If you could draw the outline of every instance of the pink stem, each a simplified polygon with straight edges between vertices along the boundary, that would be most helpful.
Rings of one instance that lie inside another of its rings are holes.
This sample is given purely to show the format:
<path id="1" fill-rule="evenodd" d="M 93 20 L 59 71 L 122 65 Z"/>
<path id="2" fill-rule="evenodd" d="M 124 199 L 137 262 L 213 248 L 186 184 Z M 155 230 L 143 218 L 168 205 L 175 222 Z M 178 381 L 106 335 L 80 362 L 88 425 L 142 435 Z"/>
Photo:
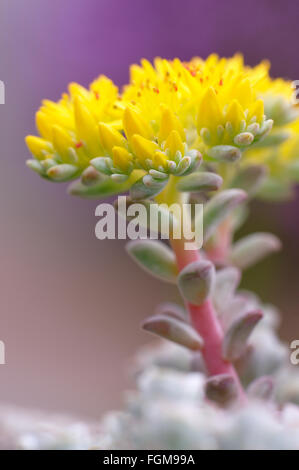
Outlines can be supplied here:
<path id="1" fill-rule="evenodd" d="M 232 239 L 231 230 L 231 222 L 229 218 L 221 224 L 216 235 L 216 243 L 212 242 L 211 246 L 207 248 L 206 253 L 208 255 L 208 259 L 215 263 L 225 263 L 228 255 L 231 244 Z"/>
<path id="2" fill-rule="evenodd" d="M 202 305 L 198 306 L 187 302 L 187 306 L 190 314 L 192 324 L 204 340 L 204 346 L 202 353 L 205 363 L 208 375 L 228 374 L 234 378 L 239 393 L 240 401 L 246 401 L 245 394 L 235 369 L 231 363 L 222 357 L 222 353 L 223 331 L 214 310 L 211 300 L 207 299 Z M 184 240 L 181 239 L 177 240 L 172 239 L 171 243 L 176 256 L 178 267 L 180 271 L 189 264 L 200 259 L 199 249 L 189 250 L 184 250 Z"/>

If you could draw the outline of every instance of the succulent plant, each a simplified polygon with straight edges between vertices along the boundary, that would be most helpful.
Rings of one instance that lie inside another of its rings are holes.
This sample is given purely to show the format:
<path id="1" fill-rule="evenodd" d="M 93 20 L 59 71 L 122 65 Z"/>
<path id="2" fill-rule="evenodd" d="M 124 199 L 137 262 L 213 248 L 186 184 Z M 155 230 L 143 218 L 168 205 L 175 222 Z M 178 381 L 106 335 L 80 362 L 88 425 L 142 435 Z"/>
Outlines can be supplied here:
<path id="1" fill-rule="evenodd" d="M 77 196 L 98 198 L 127 193 L 126 202 L 128 207 L 138 201 L 147 216 L 154 207 L 162 221 L 164 216 L 171 221 L 168 241 L 145 239 L 131 240 L 126 247 L 132 259 L 149 273 L 163 281 L 177 284 L 184 306 L 165 304 L 143 322 L 143 329 L 176 344 L 170 346 L 160 345 L 138 363 L 138 390 L 131 395 L 125 412 L 110 415 L 103 426 L 107 433 L 102 442 L 101 447 L 187 449 L 216 448 L 299 448 L 299 412 L 295 405 L 284 404 L 289 401 L 299 403 L 299 374 L 288 362 L 288 350 L 279 340 L 276 331 L 278 314 L 273 306 L 265 305 L 252 293 L 238 289 L 242 271 L 282 247 L 274 233 L 256 233 L 235 241 L 237 231 L 244 221 L 252 198 L 263 198 L 273 201 L 289 197 L 298 178 L 299 158 L 298 109 L 293 103 L 291 82 L 270 78 L 268 61 L 251 68 L 245 65 L 240 54 L 225 60 L 214 54 L 205 59 L 195 58 L 190 61 L 156 59 L 153 65 L 145 60 L 131 67 L 131 80 L 121 94 L 111 80 L 101 76 L 86 89 L 73 83 L 57 104 L 46 100 L 35 117 L 40 137 L 27 136 L 26 143 L 33 156 L 27 165 L 46 179 L 58 182 L 80 178 L 71 184 L 69 192 Z M 196 206 L 203 203 L 203 220 L 202 247 L 182 236 L 175 236 L 175 231 L 181 223 L 173 205 L 181 207 L 187 202 L 191 205 L 191 224 L 197 231 Z"/>

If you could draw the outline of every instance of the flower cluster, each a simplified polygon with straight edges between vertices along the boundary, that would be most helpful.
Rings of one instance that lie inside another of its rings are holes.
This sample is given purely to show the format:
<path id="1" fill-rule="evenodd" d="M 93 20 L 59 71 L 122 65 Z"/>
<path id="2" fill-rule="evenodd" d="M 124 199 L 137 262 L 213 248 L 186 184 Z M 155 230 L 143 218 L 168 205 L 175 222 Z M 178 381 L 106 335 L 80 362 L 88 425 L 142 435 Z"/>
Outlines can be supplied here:
<path id="1" fill-rule="evenodd" d="M 75 83 L 70 84 L 68 93 L 64 93 L 58 103 L 45 100 L 36 115 L 36 125 L 41 137 L 27 136 L 26 143 L 34 158 L 28 161 L 28 166 L 46 178 L 55 181 L 66 181 L 80 176 L 82 181 L 71 188 L 74 194 L 97 196 L 125 191 L 137 181 L 152 189 L 150 196 L 162 190 L 171 175 L 184 176 L 197 170 L 200 160 L 211 166 L 223 161 L 236 161 L 246 151 L 245 163 L 256 161 L 260 164 L 273 165 L 269 155 L 273 150 L 273 143 L 282 142 L 289 136 L 288 130 L 292 125 L 292 135 L 297 135 L 296 128 L 292 123 L 297 117 L 296 108 L 291 104 L 292 84 L 281 79 L 272 80 L 269 75 L 269 65 L 266 61 L 253 68 L 244 65 L 242 56 L 238 55 L 228 59 L 212 54 L 205 61 L 197 57 L 186 63 L 176 59 L 171 61 L 156 58 L 153 65 L 146 60 L 142 60 L 140 65 L 131 65 L 130 82 L 121 93 L 108 77 L 101 76 L 86 89 Z M 297 156 L 292 143 L 292 151 L 286 148 L 287 158 L 293 162 Z M 292 141 L 297 149 L 297 141 Z"/>

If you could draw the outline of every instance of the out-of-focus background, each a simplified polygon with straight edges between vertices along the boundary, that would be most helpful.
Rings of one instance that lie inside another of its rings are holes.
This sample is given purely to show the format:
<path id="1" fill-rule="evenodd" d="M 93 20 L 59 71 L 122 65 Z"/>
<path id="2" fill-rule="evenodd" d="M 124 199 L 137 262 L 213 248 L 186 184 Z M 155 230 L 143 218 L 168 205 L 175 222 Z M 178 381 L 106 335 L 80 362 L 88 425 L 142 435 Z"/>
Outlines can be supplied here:
<path id="1" fill-rule="evenodd" d="M 0 78 L 6 84 L 6 104 L 0 106 L 0 125 L 1 147 L 0 172 L 1 239 L 0 250 L 1 263 L 0 282 L 1 296 L 0 339 L 6 343 L 6 366 L 0 366 L 0 401 L 19 405 L 73 413 L 85 417 L 100 417 L 105 410 L 120 406 L 124 389 L 130 385 L 126 368 L 137 347 L 149 341 L 149 337 L 140 331 L 139 324 L 144 317 L 152 312 L 158 302 L 178 298 L 175 289 L 152 279 L 142 272 L 128 257 L 121 241 L 98 241 L 94 234 L 96 201 L 88 201 L 72 198 L 65 193 L 65 185 L 47 183 L 25 167 L 25 160 L 29 155 L 24 144 L 24 135 L 35 132 L 34 114 L 43 98 L 58 99 L 71 80 L 87 85 L 100 73 L 108 75 L 120 86 L 128 81 L 128 65 L 144 57 L 151 59 L 157 55 L 172 58 L 188 59 L 195 55 L 207 56 L 211 51 L 227 56 L 241 50 L 250 66 L 265 58 L 272 60 L 272 75 L 299 80 L 299 64 L 297 56 L 299 3 L 292 0 L 252 0 L 248 2 L 207 0 L 0 0 Z M 298 235 L 298 198 L 291 203 L 269 204 L 255 204 L 245 231 L 264 230 L 278 232 L 284 243 L 284 251 L 261 263 L 258 268 L 247 273 L 243 284 L 258 291 L 266 301 L 274 301 L 283 312 L 282 337 L 287 341 L 299 338 L 299 314 L 297 306 L 299 274 Z"/>

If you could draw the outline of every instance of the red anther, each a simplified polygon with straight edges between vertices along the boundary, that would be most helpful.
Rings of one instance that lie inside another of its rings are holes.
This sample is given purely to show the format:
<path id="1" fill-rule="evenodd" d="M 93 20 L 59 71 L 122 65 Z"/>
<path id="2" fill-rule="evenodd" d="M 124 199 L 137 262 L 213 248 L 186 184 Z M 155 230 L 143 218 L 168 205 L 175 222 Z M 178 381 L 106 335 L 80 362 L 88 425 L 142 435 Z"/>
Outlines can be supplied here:
<path id="1" fill-rule="evenodd" d="M 81 141 L 80 141 L 76 143 L 75 146 L 77 148 L 79 148 L 83 146 L 83 142 Z"/>
<path id="2" fill-rule="evenodd" d="M 98 101 L 100 97 L 99 92 L 95 91 L 94 90 L 95 97 Z"/>
<path id="3" fill-rule="evenodd" d="M 201 84 L 203 82 L 203 78 L 201 76 L 200 80 Z"/>
<path id="4" fill-rule="evenodd" d="M 158 94 L 159 94 L 159 89 L 155 87 L 154 86 L 153 91 Z"/>
<path id="5" fill-rule="evenodd" d="M 175 91 L 178 91 L 178 88 L 176 84 L 174 82 L 173 87 Z"/>
<path id="6" fill-rule="evenodd" d="M 220 79 L 219 84 L 219 86 L 222 86 L 223 85 L 223 81 L 224 80 Z"/>

